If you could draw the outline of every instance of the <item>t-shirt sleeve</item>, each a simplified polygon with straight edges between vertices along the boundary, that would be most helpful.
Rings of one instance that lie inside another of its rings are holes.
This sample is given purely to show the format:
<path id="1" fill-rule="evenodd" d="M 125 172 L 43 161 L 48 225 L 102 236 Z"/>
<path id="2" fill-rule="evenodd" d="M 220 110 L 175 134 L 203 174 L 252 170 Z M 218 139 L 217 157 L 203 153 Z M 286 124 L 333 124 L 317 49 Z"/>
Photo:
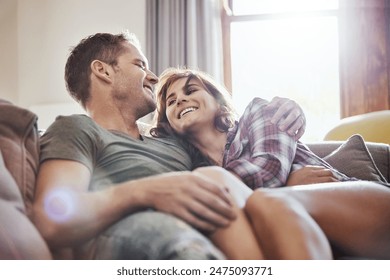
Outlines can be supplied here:
<path id="1" fill-rule="evenodd" d="M 92 171 L 96 157 L 96 146 L 98 142 L 95 136 L 95 128 L 87 116 L 77 115 L 71 116 L 59 116 L 51 126 L 46 131 L 42 136 L 40 141 L 41 145 L 40 162 L 50 159 L 55 159 L 70 160 L 79 162 L 86 166 L 90 170 Z"/>
<path id="2" fill-rule="evenodd" d="M 267 101 L 256 97 L 248 106 L 243 115 L 239 124 L 241 132 L 241 143 L 247 152 L 241 151 L 246 156 L 239 156 L 227 164 L 226 168 L 239 176 L 246 184 L 252 188 L 267 187 L 279 187 L 284 185 L 288 177 L 295 154 L 296 150 L 296 141 L 286 133 L 279 130 L 278 127 L 270 122 L 273 115 L 274 111 L 265 108 L 268 103 Z"/>

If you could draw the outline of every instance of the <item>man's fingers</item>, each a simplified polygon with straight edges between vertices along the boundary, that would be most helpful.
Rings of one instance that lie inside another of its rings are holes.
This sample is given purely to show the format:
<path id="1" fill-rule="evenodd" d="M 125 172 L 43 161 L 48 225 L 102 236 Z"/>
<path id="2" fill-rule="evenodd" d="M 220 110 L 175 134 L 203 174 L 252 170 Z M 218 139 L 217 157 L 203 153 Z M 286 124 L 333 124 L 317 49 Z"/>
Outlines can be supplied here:
<path id="1" fill-rule="evenodd" d="M 285 121 L 285 117 L 288 116 L 290 117 L 288 119 L 291 121 L 291 117 L 290 114 L 292 113 L 295 118 L 296 119 L 300 114 L 301 113 L 297 111 L 293 101 L 289 100 L 285 102 L 282 102 L 278 100 L 275 104 L 276 105 L 268 105 L 269 107 L 267 108 L 272 109 L 277 108 L 277 110 L 274 114 L 271 120 L 272 124 L 278 124 L 279 126 Z"/>
<path id="2" fill-rule="evenodd" d="M 200 187 L 207 192 L 210 192 L 214 195 L 208 195 L 204 196 L 206 200 L 207 198 L 211 199 L 216 197 L 215 196 L 221 199 L 226 202 L 229 206 L 233 205 L 233 202 L 231 197 L 228 192 L 228 188 L 218 185 L 213 181 L 207 177 L 200 173 L 197 173 L 197 181 Z M 210 203 L 214 203 L 217 201 L 210 201 Z M 191 190 L 195 190 L 195 188 L 191 188 Z"/>
<path id="3" fill-rule="evenodd" d="M 283 99 L 277 96 L 273 97 L 272 99 L 267 106 L 270 109 L 275 109 L 279 107 L 283 104 Z"/>
<path id="4" fill-rule="evenodd" d="M 305 123 L 301 116 L 298 116 L 298 117 L 290 127 L 288 128 L 287 133 L 291 136 L 298 137 L 298 139 L 299 139 L 298 135 L 302 136 L 305 130 Z M 279 126 L 281 130 L 282 128 L 282 126 L 288 126 L 289 123 L 284 121 L 283 121 L 281 125 Z"/>
<path id="5" fill-rule="evenodd" d="M 300 139 L 303 135 L 305 131 L 306 125 L 303 125 L 299 130 L 298 128 L 297 134 L 296 132 L 295 139 L 296 141 Z"/>
<path id="6" fill-rule="evenodd" d="M 219 227 L 223 227 L 229 225 L 231 219 L 230 219 L 226 217 L 226 213 L 222 214 L 221 213 L 220 209 L 217 210 L 212 208 L 211 205 L 205 204 L 201 202 L 193 202 L 189 207 L 189 211 L 202 220 L 210 223 L 215 226 Z"/>
<path id="7" fill-rule="evenodd" d="M 228 220 L 228 221 L 236 218 L 235 211 L 234 213 L 234 209 L 231 204 L 227 204 L 219 199 L 219 197 L 211 195 L 206 195 L 208 196 L 201 196 L 199 199 L 200 203 L 201 203 L 206 206 L 212 211 L 213 215 L 209 215 L 210 213 L 208 212 L 202 213 L 203 215 L 207 214 L 209 218 L 216 217 L 215 214 Z"/>
<path id="8" fill-rule="evenodd" d="M 210 232 L 214 231 L 218 228 L 215 225 L 205 220 L 203 220 L 198 217 L 197 216 L 186 209 L 180 211 L 179 215 L 175 215 L 177 216 L 185 221 L 192 226 L 198 229 L 203 231 Z"/>

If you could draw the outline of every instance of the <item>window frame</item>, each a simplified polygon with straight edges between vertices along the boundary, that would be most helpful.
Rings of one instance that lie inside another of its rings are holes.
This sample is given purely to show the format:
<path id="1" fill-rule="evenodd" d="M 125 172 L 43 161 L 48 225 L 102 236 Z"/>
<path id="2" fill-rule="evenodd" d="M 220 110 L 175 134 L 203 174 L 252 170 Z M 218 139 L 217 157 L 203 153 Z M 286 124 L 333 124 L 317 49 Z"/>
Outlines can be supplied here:
<path id="1" fill-rule="evenodd" d="M 234 0 L 222 0 L 221 18 L 223 47 L 224 77 L 226 88 L 232 93 L 232 74 L 230 36 L 230 26 L 231 22 L 261 20 L 291 17 L 326 16 L 337 16 L 339 24 L 339 60 L 340 108 L 341 118 L 377 111 L 390 109 L 390 15 L 389 11 L 390 5 L 386 0 L 373 0 L 369 1 L 347 0 L 339 1 L 339 10 L 329 10 L 298 12 L 290 12 L 274 14 L 234 15 L 231 8 Z"/>

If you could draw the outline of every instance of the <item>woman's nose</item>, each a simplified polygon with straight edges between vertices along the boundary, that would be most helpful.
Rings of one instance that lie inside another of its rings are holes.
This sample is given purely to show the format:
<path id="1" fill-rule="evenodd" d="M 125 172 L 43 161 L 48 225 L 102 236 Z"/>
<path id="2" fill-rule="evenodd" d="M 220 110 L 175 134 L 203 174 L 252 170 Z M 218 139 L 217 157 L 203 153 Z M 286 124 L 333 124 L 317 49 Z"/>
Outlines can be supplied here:
<path id="1" fill-rule="evenodd" d="M 184 102 L 185 102 L 189 101 L 187 100 L 187 96 L 184 94 L 179 94 L 177 97 L 177 105 L 179 105 Z"/>

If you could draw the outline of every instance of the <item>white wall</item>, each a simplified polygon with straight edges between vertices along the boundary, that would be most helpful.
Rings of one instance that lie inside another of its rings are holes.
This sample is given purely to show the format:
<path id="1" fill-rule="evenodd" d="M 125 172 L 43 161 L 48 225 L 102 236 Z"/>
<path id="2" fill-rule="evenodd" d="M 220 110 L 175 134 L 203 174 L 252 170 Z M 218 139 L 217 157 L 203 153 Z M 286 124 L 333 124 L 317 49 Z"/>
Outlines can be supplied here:
<path id="1" fill-rule="evenodd" d="M 0 66 L 0 98 L 4 98 L 14 103 L 18 102 L 18 73 L 17 68 L 18 64 L 17 41 L 17 2 L 13 0 L 0 0 Z"/>
<path id="2" fill-rule="evenodd" d="M 70 46 L 76 45 L 83 37 L 99 32 L 105 32 L 118 33 L 125 29 L 136 34 L 140 40 L 141 44 L 145 46 L 146 29 L 145 22 L 145 11 L 146 5 L 144 0 L 45 0 L 0 0 L 0 31 L 1 45 L 0 60 L 2 67 L 0 67 L 0 97 L 8 99 L 16 104 L 36 111 L 42 123 L 49 123 L 47 116 L 57 114 L 67 114 L 69 110 L 81 111 L 66 91 L 64 80 L 64 67 Z M 51 113 L 50 110 L 60 110 Z"/>

